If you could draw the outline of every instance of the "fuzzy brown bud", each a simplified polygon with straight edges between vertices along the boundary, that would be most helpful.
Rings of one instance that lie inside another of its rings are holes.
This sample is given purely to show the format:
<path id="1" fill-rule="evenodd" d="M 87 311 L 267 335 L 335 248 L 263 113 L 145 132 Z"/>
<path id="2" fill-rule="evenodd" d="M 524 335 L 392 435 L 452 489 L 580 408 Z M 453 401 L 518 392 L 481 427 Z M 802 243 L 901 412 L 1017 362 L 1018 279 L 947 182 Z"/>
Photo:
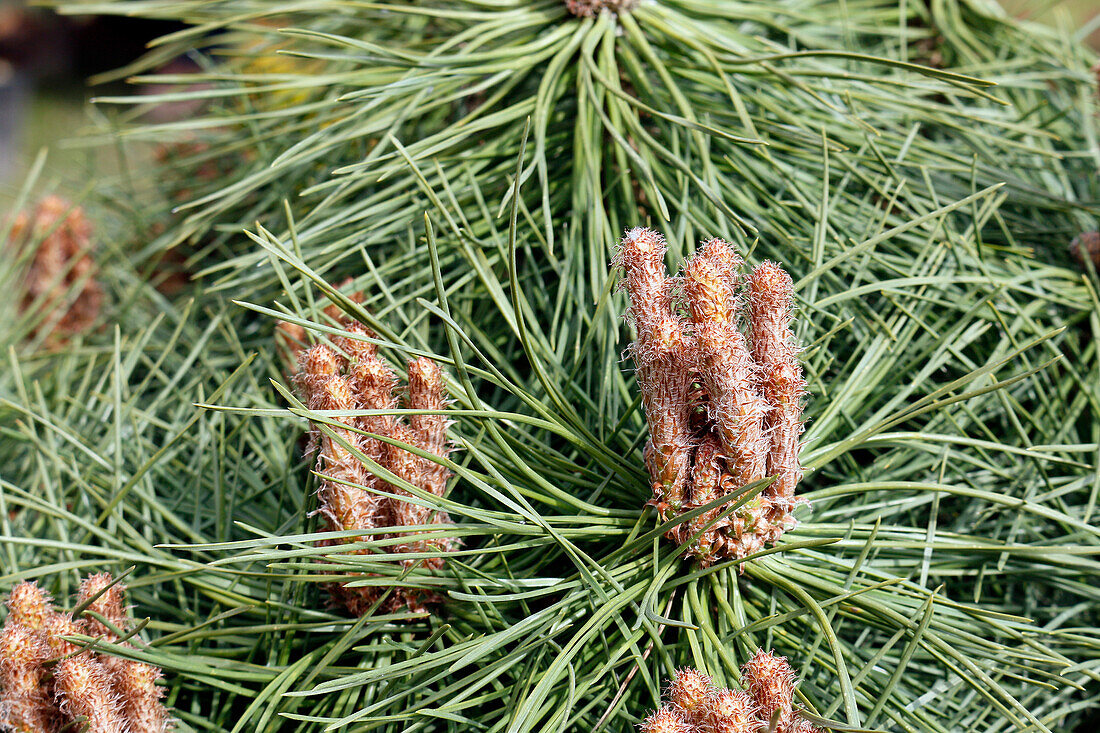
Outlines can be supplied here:
<path id="1" fill-rule="evenodd" d="M 736 292 L 736 270 L 741 260 L 723 240 L 710 240 L 684 267 L 684 290 L 691 313 L 697 341 L 696 368 L 703 380 L 710 398 L 709 411 L 727 457 L 731 460 L 734 479 L 741 486 L 766 476 L 769 444 L 764 432 L 764 422 L 769 406 L 760 394 L 756 382 L 756 367 L 736 323 L 738 308 Z"/>
<path id="2" fill-rule="evenodd" d="M 357 362 L 350 367 L 348 378 L 354 392 L 357 409 L 370 410 L 391 410 L 397 407 L 396 393 L 398 382 L 395 372 L 375 353 L 363 353 Z M 356 427 L 374 435 L 392 437 L 399 423 L 395 415 L 363 415 L 356 419 Z M 394 449 L 383 441 L 373 436 L 359 435 L 359 446 L 363 453 L 375 461 L 387 467 L 387 456 L 393 454 Z M 373 483 L 380 488 L 384 483 L 379 479 Z"/>
<path id="3" fill-rule="evenodd" d="M 103 289 L 92 276 L 95 268 L 90 249 L 92 228 L 82 209 L 59 197 L 50 195 L 42 199 L 32 214 L 22 213 L 15 220 L 10 237 L 17 247 L 36 247 L 27 272 L 21 306 L 23 310 L 43 304 L 47 310 L 46 321 L 52 329 L 48 340 L 56 344 L 64 343 L 67 338 L 90 328 L 99 317 L 103 296 Z"/>
<path id="4" fill-rule="evenodd" d="M 380 505 L 380 498 L 358 487 L 371 484 L 372 476 L 359 459 L 345 445 L 358 446 L 360 436 L 351 430 L 334 428 L 334 432 L 339 440 L 327 436 L 323 438 L 319 466 L 327 478 L 322 481 L 319 492 L 321 513 L 325 515 L 335 529 L 371 528 L 377 525 L 380 513 L 384 511 Z M 346 378 L 339 376 L 332 376 L 317 389 L 317 409 L 334 410 L 352 410 L 357 408 L 355 396 Z"/>
<path id="5" fill-rule="evenodd" d="M 795 489 L 803 474 L 799 458 L 799 439 L 803 430 L 802 416 L 802 400 L 806 393 L 805 384 L 794 334 L 791 329 L 793 302 L 793 285 L 790 276 L 777 263 L 765 262 L 753 270 L 749 280 L 748 291 L 751 310 L 750 331 L 753 357 L 759 367 L 759 379 L 762 391 L 770 409 L 765 423 L 770 435 L 770 450 L 767 463 L 767 473 L 777 478 L 765 493 L 780 514 L 789 513 L 795 504 Z"/>
<path id="6" fill-rule="evenodd" d="M 86 609 L 104 617 L 117 629 L 124 631 L 127 623 L 127 615 L 125 609 L 125 594 L 121 583 L 112 584 L 114 580 L 110 573 L 100 573 L 87 576 L 81 583 L 78 596 L 78 604 L 84 604 L 94 597 L 97 597 L 87 605 Z M 102 636 L 113 642 L 118 636 L 101 622 L 90 615 L 84 618 L 84 630 L 90 636 Z"/>
<path id="7" fill-rule="evenodd" d="M 709 703 L 709 719 L 710 729 L 715 733 L 743 733 L 747 731 L 752 731 L 759 726 L 758 708 L 749 695 L 745 692 L 722 689 L 715 693 Z"/>
<path id="8" fill-rule="evenodd" d="M 332 529 L 367 530 L 446 523 L 450 517 L 414 502 L 403 486 L 390 485 L 360 458 L 360 453 L 407 483 L 439 497 L 444 493 L 449 472 L 431 460 L 374 436 L 383 436 L 441 457 L 450 452 L 446 442 L 447 418 L 442 415 L 411 416 L 407 423 L 393 415 L 358 415 L 339 419 L 349 428 L 332 428 L 339 439 L 320 437 L 319 469 L 322 474 L 318 509 Z M 348 356 L 345 360 L 326 347 L 314 347 L 299 360 L 299 370 L 294 380 L 311 410 L 383 411 L 397 408 L 397 377 L 371 344 L 354 336 L 371 336 L 369 329 L 354 323 L 348 326 L 347 336 L 335 336 L 332 342 Z M 434 362 L 419 358 L 409 363 L 409 408 L 416 410 L 442 410 L 446 404 L 442 372 Z M 386 552 L 405 553 L 451 550 L 456 543 L 449 539 L 417 539 L 419 532 L 374 532 L 359 540 L 392 540 Z M 368 611 L 386 589 L 372 586 L 352 587 L 337 585 L 331 588 L 333 597 L 355 615 Z M 382 611 L 394 611 L 403 607 L 419 611 L 438 598 L 417 588 L 392 588 Z M 440 570 L 443 558 L 411 558 L 400 563 Z M 331 546 L 356 539 L 323 542 Z M 370 555 L 370 548 L 355 551 Z"/>
<path id="9" fill-rule="evenodd" d="M 128 733 L 128 727 L 123 715 L 119 697 L 114 689 L 110 673 L 94 658 L 86 653 L 60 660 L 54 667 L 54 679 L 60 702 L 60 709 L 70 719 L 86 717 L 88 730 L 97 733 Z"/>
<path id="10" fill-rule="evenodd" d="M 54 612 L 45 622 L 44 631 L 48 645 L 55 656 L 64 656 L 76 654 L 81 651 L 82 646 L 64 637 L 74 637 L 86 635 L 86 629 L 68 613 L 60 613 Z"/>
<path id="11" fill-rule="evenodd" d="M 345 326 L 346 335 L 332 337 L 332 341 L 335 346 L 344 352 L 351 364 L 355 364 L 362 360 L 375 357 L 377 353 L 377 346 L 364 339 L 376 337 L 374 333 L 363 324 L 353 321 Z"/>
<path id="12" fill-rule="evenodd" d="M 691 471 L 691 502 L 684 507 L 688 510 L 694 509 L 712 502 L 723 493 L 723 481 L 725 466 L 720 444 L 714 436 L 708 435 L 697 449 Z M 680 544 L 690 537 L 699 534 L 689 551 L 705 566 L 709 565 L 720 556 L 721 536 L 725 521 L 720 525 L 716 523 L 722 507 L 717 507 L 701 514 L 693 520 L 688 527 L 680 526 L 677 534 L 673 539 Z"/>
<path id="13" fill-rule="evenodd" d="M 673 284 L 667 276 L 664 261 L 666 246 L 662 237 L 651 230 L 636 227 L 624 235 L 613 264 L 622 267 L 625 273 L 624 285 L 630 297 L 628 315 L 634 324 L 638 338 L 631 349 L 637 368 L 637 377 L 650 436 L 646 452 L 647 465 L 653 478 L 655 500 L 659 507 L 667 506 L 678 513 L 683 505 L 690 466 L 692 444 L 689 395 L 693 376 L 689 362 L 689 344 L 682 319 L 674 313 L 672 296 Z"/>
<path id="14" fill-rule="evenodd" d="M 162 733 L 170 729 L 170 719 L 167 710 L 161 702 L 164 692 L 163 688 L 155 684 L 163 676 L 160 669 L 148 664 L 125 658 L 100 655 L 99 659 L 109 676 L 120 706 L 123 719 L 129 724 L 129 730 L 135 733 L 139 730 L 143 733 Z"/>
<path id="15" fill-rule="evenodd" d="M 675 708 L 669 704 L 660 708 L 648 716 L 640 726 L 641 733 L 692 733 L 694 727 L 683 719 Z"/>
<path id="16" fill-rule="evenodd" d="M 697 724 L 705 720 L 709 709 L 711 700 L 716 691 L 711 678 L 707 675 L 693 668 L 680 668 L 669 685 L 668 696 L 671 704 L 679 713 L 682 718 L 692 724 Z"/>
<path id="17" fill-rule="evenodd" d="M 637 329 L 639 342 L 643 342 L 655 352 L 654 357 L 674 352 L 681 345 L 683 337 L 680 319 L 673 312 L 672 292 L 668 280 L 664 261 L 667 248 L 663 238 L 659 233 L 643 228 L 636 228 L 626 232 L 621 242 L 613 265 L 623 268 L 625 275 L 624 285 L 630 296 L 631 305 L 627 312 Z"/>
<path id="18" fill-rule="evenodd" d="M 9 623 L 17 623 L 37 631 L 43 630 L 47 621 L 53 614 L 52 600 L 47 592 L 38 587 L 37 583 L 32 581 L 24 581 L 14 586 L 6 603 L 9 613 Z"/>
<path id="19" fill-rule="evenodd" d="M 442 370 L 436 362 L 425 358 L 419 358 L 408 362 L 407 368 L 409 397 L 409 406 L 411 410 L 442 411 L 446 406 L 446 396 Z M 418 445 L 426 450 L 439 454 L 444 450 L 446 443 L 446 431 L 448 423 L 446 416 L 421 414 L 409 416 L 409 423 L 417 438 Z"/>
<path id="20" fill-rule="evenodd" d="M 742 684 L 753 700 L 763 721 L 768 721 L 778 712 L 779 724 L 776 730 L 782 733 L 788 731 L 794 719 L 792 707 L 795 675 L 786 658 L 759 649 L 751 659 L 742 666 Z"/>
<path id="21" fill-rule="evenodd" d="M 64 638 L 87 635 L 118 642 L 115 632 L 90 614 L 78 621 L 71 614 L 54 611 L 47 595 L 33 584 L 27 582 L 15 587 L 8 602 L 12 611 L 0 636 L 0 730 L 42 733 L 71 728 L 78 718 L 87 718 L 82 729 L 94 733 L 162 733 L 169 728 L 169 714 L 160 702 L 161 691 L 154 686 L 161 670 L 144 663 L 103 654 Z M 115 582 L 108 572 L 88 576 L 80 585 L 79 603 L 109 621 L 119 631 L 130 625 L 125 610 L 125 587 Z M 19 622 L 20 618 L 39 624 L 37 631 Z M 52 678 L 44 664 L 53 659 Z"/>
<path id="22" fill-rule="evenodd" d="M 411 361 L 407 364 L 409 404 L 410 410 L 441 411 L 446 408 L 446 392 L 441 367 L 432 360 L 421 357 Z M 413 444 L 427 452 L 440 457 L 446 457 L 451 451 L 446 439 L 446 432 L 450 422 L 445 415 L 414 414 L 409 416 L 409 425 L 412 430 Z M 427 460 L 424 465 L 420 484 L 426 491 L 442 497 L 451 474 L 445 466 Z"/>
<path id="23" fill-rule="evenodd" d="M 51 656 L 49 648 L 39 632 L 10 619 L 0 634 L 0 730 L 22 733 L 50 733 L 58 729 L 60 721 L 59 712 L 53 702 L 46 681 L 46 671 L 43 665 Z"/>
<path id="24" fill-rule="evenodd" d="M 730 244 L 720 239 L 712 239 L 702 245 L 683 267 L 684 291 L 693 322 L 735 322 L 739 308 L 737 291 L 739 279 L 739 270 L 744 262 Z"/>
<path id="25" fill-rule="evenodd" d="M 699 670 L 688 668 L 678 669 L 668 688 L 666 704 L 647 717 L 640 727 L 642 733 L 673 731 L 677 733 L 761 733 L 767 730 L 776 712 L 779 733 L 816 733 L 816 729 L 804 719 L 792 706 L 794 675 L 785 659 L 759 650 L 743 668 L 743 683 L 747 691 L 716 688 L 709 676 Z"/>
<path id="26" fill-rule="evenodd" d="M 341 373 L 344 360 L 340 357 L 329 347 L 321 343 L 301 352 L 298 359 L 298 368 L 293 380 L 301 393 L 306 406 L 312 409 L 323 409 L 319 406 L 320 394 L 320 387 L 332 377 Z"/>

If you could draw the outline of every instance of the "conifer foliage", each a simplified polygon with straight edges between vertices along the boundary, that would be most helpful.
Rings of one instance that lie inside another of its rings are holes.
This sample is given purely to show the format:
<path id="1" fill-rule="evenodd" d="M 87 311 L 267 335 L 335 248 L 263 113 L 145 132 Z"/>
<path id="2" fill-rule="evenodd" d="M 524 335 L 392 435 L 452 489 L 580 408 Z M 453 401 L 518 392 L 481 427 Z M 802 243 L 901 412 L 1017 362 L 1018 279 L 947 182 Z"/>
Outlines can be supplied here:
<path id="1" fill-rule="evenodd" d="M 135 94 L 99 97 L 103 136 L 154 163 L 99 182 L 81 205 L 95 232 L 93 268 L 75 255 L 31 305 L 0 300 L 0 337 L 10 368 L 0 369 L 0 585 L 21 594 L 27 579 L 67 596 L 88 568 L 125 572 L 147 644 L 127 641 L 105 605 L 79 618 L 51 616 L 72 674 L 21 630 L 4 637 L 12 659 L 37 660 L 7 682 L 14 710 L 117 720 L 119 705 L 57 694 L 57 685 L 99 689 L 110 658 L 143 660 L 181 731 L 588 732 L 726 727 L 922 731 L 1089 731 L 1100 648 L 1096 425 L 1100 425 L 1100 283 L 1088 257 L 1100 207 L 1094 55 L 1064 32 L 1012 20 L 987 0 L 722 2 L 718 1 L 413 0 L 399 3 L 250 0 L 72 0 L 62 11 L 165 18 L 185 25 L 115 76 L 136 82 Z M 22 294 L 43 228 L 0 250 L 0 288 Z M 45 324 L 62 321 L 92 280 L 102 296 L 97 316 L 55 350 Z M 187 274 L 173 290 L 154 287 L 166 262 Z M 159 71 L 183 53 L 199 68 L 193 75 Z M 161 113 L 181 101 L 193 112 L 181 120 Z M 15 208 L 32 211 L 32 181 Z"/>

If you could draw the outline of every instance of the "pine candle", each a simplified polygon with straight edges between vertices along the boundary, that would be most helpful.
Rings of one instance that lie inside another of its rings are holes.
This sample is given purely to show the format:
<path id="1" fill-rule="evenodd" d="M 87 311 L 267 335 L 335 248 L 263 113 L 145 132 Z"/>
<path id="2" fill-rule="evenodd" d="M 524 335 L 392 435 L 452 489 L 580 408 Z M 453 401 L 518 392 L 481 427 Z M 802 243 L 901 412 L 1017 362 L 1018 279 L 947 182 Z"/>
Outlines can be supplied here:
<path id="1" fill-rule="evenodd" d="M 666 244 L 659 233 L 640 227 L 625 233 L 613 264 L 625 272 L 623 284 L 631 299 L 627 315 L 637 334 L 631 349 L 650 437 L 643 454 L 652 481 L 653 503 L 663 522 L 706 505 L 756 481 L 773 476 L 770 486 L 725 517 L 720 506 L 669 529 L 667 537 L 678 544 L 689 543 L 686 552 L 705 566 L 726 558 L 743 558 L 753 554 L 794 526 L 795 488 L 803 473 L 798 458 L 805 384 L 792 325 L 793 282 L 778 264 L 764 261 L 742 281 L 743 260 L 729 244 L 717 238 L 704 243 L 684 265 L 679 277 L 668 277 L 665 267 Z"/>
<path id="2" fill-rule="evenodd" d="M 76 721 L 85 720 L 89 731 L 96 733 L 165 733 L 172 725 L 161 699 L 164 690 L 155 684 L 162 674 L 160 669 L 138 661 L 94 652 L 66 638 L 87 636 L 119 644 L 118 632 L 127 630 L 131 622 L 125 608 L 125 587 L 107 572 L 88 576 L 81 584 L 78 602 L 86 611 L 80 618 L 55 610 L 48 594 L 33 582 L 22 582 L 14 587 L 7 602 L 9 614 L 0 636 L 0 730 L 46 732 L 75 729 Z"/>
<path id="3" fill-rule="evenodd" d="M 336 438 L 313 431 L 311 445 L 320 447 L 317 463 L 321 479 L 318 510 L 330 530 L 370 530 L 451 523 L 448 514 L 416 503 L 410 493 L 374 474 L 355 454 L 360 452 L 402 480 L 434 496 L 443 496 L 451 473 L 440 464 L 373 436 L 384 436 L 443 458 L 452 450 L 445 437 L 450 421 L 440 414 L 411 414 L 407 422 L 385 414 L 339 418 L 348 428 L 332 427 Z M 338 350 L 321 343 L 300 351 L 294 382 L 310 410 L 392 410 L 398 406 L 398 378 L 367 339 L 374 335 L 361 324 L 338 318 L 346 333 L 333 340 Z M 350 586 L 334 583 L 329 588 L 335 600 L 357 616 L 367 612 L 389 591 L 379 607 L 386 613 L 406 609 L 421 612 L 440 598 L 427 590 L 406 586 Z M 420 357 L 407 363 L 407 407 L 420 411 L 442 411 L 447 405 L 442 369 L 432 360 Z M 338 543 L 388 540 L 385 552 L 397 553 L 449 552 L 459 544 L 452 538 L 428 537 L 408 531 L 377 533 L 345 539 Z M 405 570 L 417 567 L 438 571 L 445 564 L 441 557 L 411 557 L 398 565 Z M 376 550 L 364 549 L 355 554 L 370 554 Z"/>
<path id="4" fill-rule="evenodd" d="M 773 723 L 775 733 L 818 733 L 818 729 L 796 711 L 793 706 L 795 675 L 786 658 L 758 649 L 753 657 L 741 667 L 743 690 L 733 690 L 717 687 L 709 676 L 694 668 L 679 668 L 669 684 L 665 703 L 645 719 L 640 728 L 642 733 L 757 733 L 770 730 Z"/>

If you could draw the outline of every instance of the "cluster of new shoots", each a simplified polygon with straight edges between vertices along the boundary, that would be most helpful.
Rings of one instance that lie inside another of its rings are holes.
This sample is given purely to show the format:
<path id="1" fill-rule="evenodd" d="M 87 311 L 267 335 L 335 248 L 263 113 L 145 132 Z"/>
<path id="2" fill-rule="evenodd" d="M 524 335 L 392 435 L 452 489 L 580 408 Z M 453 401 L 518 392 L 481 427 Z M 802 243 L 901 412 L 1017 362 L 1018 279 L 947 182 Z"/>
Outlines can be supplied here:
<path id="1" fill-rule="evenodd" d="M 817 733 L 818 729 L 800 715 L 793 705 L 795 676 L 786 658 L 759 650 L 741 669 L 743 690 L 731 690 L 717 687 L 709 676 L 695 669 L 685 668 L 678 670 L 667 691 L 667 702 L 646 718 L 640 727 L 642 733 L 766 733 Z"/>
<path id="2" fill-rule="evenodd" d="M 409 491 L 376 472 L 363 458 L 368 458 L 387 472 L 430 495 L 443 496 L 451 473 L 437 462 L 376 437 L 381 436 L 442 458 L 451 451 L 445 435 L 450 421 L 440 413 L 447 405 L 442 371 L 436 363 L 423 357 L 407 363 L 408 388 L 404 398 L 407 409 L 438 414 L 409 414 L 407 422 L 392 414 L 335 417 L 336 425 L 314 426 L 311 444 L 320 447 L 317 463 L 321 478 L 318 510 L 330 530 L 372 530 L 369 534 L 343 539 L 338 542 L 371 542 L 376 548 L 356 550 L 359 555 L 383 551 L 404 557 L 394 565 L 402 572 L 417 567 L 438 570 L 444 565 L 438 553 L 452 551 L 457 543 L 453 538 L 430 536 L 431 526 L 451 523 L 447 513 L 424 505 Z M 374 335 L 362 324 L 343 319 L 345 334 L 332 340 L 333 346 L 318 344 L 300 351 L 294 381 L 309 410 L 358 411 L 362 410 L 389 411 L 399 406 L 397 376 L 366 339 Z M 439 598 L 424 590 L 394 584 L 389 587 L 332 585 L 333 596 L 353 614 L 363 615 L 388 591 L 379 608 L 388 612 L 406 608 L 420 612 Z M 304 343 L 305 332 L 287 324 L 279 328 L 284 344 Z M 400 532 L 376 532 L 381 528 L 402 528 Z"/>
<path id="3" fill-rule="evenodd" d="M 0 635 L 0 730 L 15 733 L 53 733 L 84 730 L 88 733 L 164 733 L 172 724 L 161 699 L 164 690 L 156 685 L 162 670 L 145 663 L 92 651 L 87 645 L 78 643 L 80 637 L 91 637 L 130 647 L 118 637 L 131 625 L 125 609 L 125 589 L 106 572 L 88 576 L 80 586 L 78 607 L 85 609 L 79 617 L 55 610 L 48 594 L 31 581 L 14 586 L 7 604 L 9 614 Z"/>
<path id="4" fill-rule="evenodd" d="M 805 384 L 791 325 L 793 288 L 790 276 L 776 263 L 764 262 L 742 278 L 743 261 L 729 244 L 717 238 L 704 243 L 685 264 L 679 277 L 667 276 L 664 239 L 651 229 L 637 228 L 625 233 L 614 264 L 622 268 L 631 303 L 628 313 L 638 335 L 631 348 L 649 432 L 644 459 L 652 479 L 653 502 L 663 522 L 713 502 L 753 482 L 772 476 L 775 480 L 759 494 L 730 513 L 721 505 L 676 526 L 666 535 L 679 545 L 690 541 L 687 552 L 705 566 L 726 558 L 743 558 L 758 551 L 794 525 L 795 488 L 803 473 L 798 458 Z"/>
<path id="5" fill-rule="evenodd" d="M 44 309 L 43 325 L 49 330 L 48 341 L 54 345 L 62 344 L 71 336 L 89 329 L 98 318 L 103 298 L 103 289 L 93 277 L 95 265 L 91 252 L 92 228 L 82 209 L 59 197 L 51 195 L 42 199 L 32 213 L 20 212 L 15 219 L 11 232 L 11 244 L 19 255 L 28 248 L 35 248 L 29 259 L 29 265 L 20 298 L 20 309 L 24 311 L 34 307 Z"/>

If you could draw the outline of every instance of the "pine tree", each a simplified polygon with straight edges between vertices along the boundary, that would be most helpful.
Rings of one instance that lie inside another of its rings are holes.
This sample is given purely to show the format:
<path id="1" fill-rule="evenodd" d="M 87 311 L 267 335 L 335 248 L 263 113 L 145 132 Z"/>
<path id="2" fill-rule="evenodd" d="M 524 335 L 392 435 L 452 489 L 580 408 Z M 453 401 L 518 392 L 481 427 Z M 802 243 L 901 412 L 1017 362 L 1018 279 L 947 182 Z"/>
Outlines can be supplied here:
<path id="1" fill-rule="evenodd" d="M 158 145 L 159 162 L 144 179 L 167 203 L 95 238 L 103 313 L 64 350 L 42 351 L 38 311 L 14 309 L 0 336 L 12 357 L 0 383 L 5 578 L 37 578 L 62 598 L 85 568 L 134 569 L 130 592 L 153 641 L 128 653 L 164 671 L 171 714 L 192 730 L 629 730 L 661 705 L 663 681 L 690 666 L 732 692 L 759 649 L 774 650 L 799 671 L 792 704 L 807 723 L 889 730 L 1072 730 L 1096 701 L 1097 595 L 1098 277 L 1068 246 L 1100 213 L 1095 84 L 1090 53 L 1055 31 L 1014 21 L 986 1 L 733 3 L 698 0 L 624 3 L 263 1 L 67 2 L 62 10 L 162 17 L 190 24 L 122 74 L 178 85 L 179 92 L 100 99 L 101 104 L 150 105 L 201 99 L 199 115 L 170 123 L 118 122 L 127 139 Z M 640 333 L 611 264 L 624 232 L 643 225 L 663 235 L 662 277 L 704 257 L 702 244 L 720 236 L 754 266 L 777 261 L 791 277 L 794 335 L 807 384 L 795 521 L 774 543 L 699 565 L 690 543 L 773 489 L 754 475 L 684 512 L 661 513 L 644 453 L 653 422 L 625 349 Z M 387 371 L 422 358 L 442 366 L 450 402 L 442 411 L 404 402 L 324 402 L 295 387 L 289 353 L 314 347 L 358 363 L 348 327 Z M 336 528 L 318 504 L 339 487 L 389 506 L 418 506 L 416 524 Z M 363 447 L 379 443 L 453 474 L 444 491 L 429 491 Z M 387 424 L 445 417 L 451 451 L 426 449 Z M 191 284 L 168 296 L 155 288 L 157 267 L 176 255 L 190 271 Z M 200 74 L 164 79 L 154 69 L 183 51 L 200 59 Z M 19 288 L 35 248 L 6 249 L 5 284 Z M 106 221 L 125 204 L 109 181 L 86 204 Z M 371 602 L 351 616 L 323 591 L 335 582 Z M 357 469 L 337 472 L 308 451 L 310 430 L 321 452 Z M 442 601 L 425 607 L 388 601 L 410 590 Z"/>

